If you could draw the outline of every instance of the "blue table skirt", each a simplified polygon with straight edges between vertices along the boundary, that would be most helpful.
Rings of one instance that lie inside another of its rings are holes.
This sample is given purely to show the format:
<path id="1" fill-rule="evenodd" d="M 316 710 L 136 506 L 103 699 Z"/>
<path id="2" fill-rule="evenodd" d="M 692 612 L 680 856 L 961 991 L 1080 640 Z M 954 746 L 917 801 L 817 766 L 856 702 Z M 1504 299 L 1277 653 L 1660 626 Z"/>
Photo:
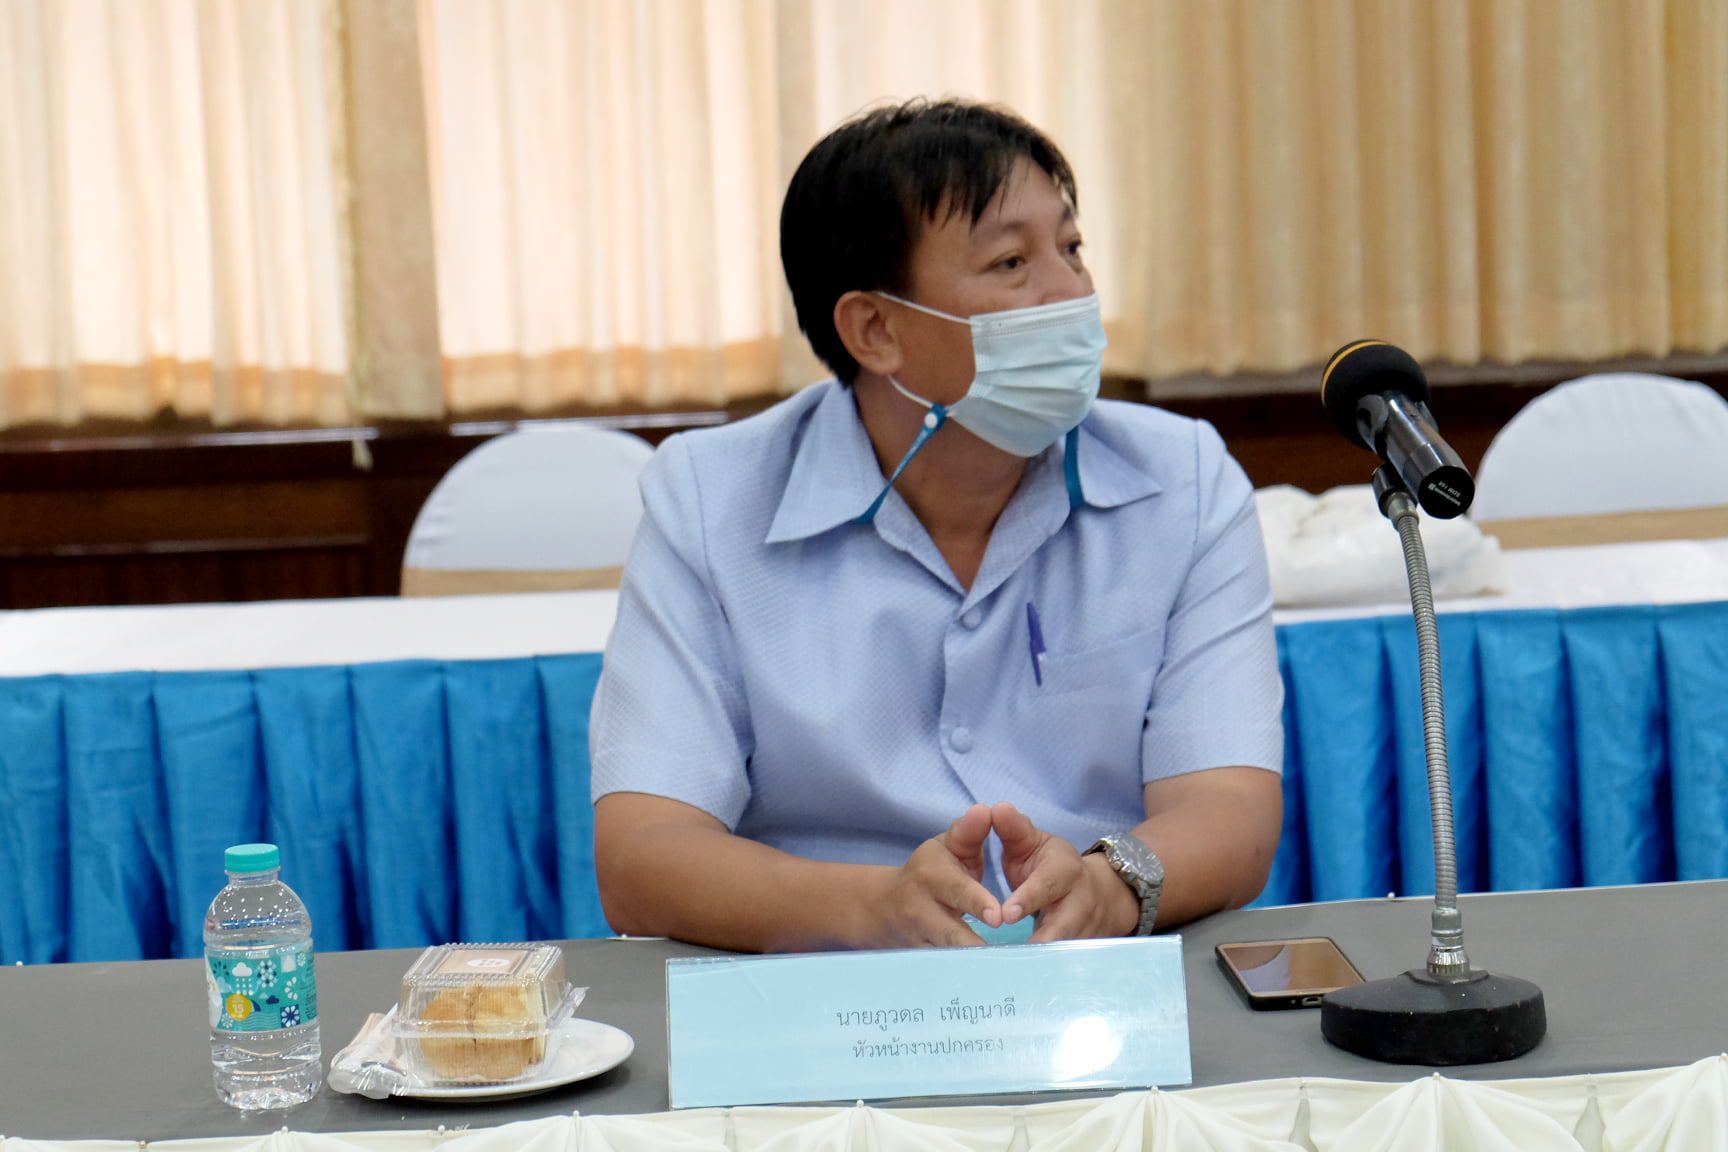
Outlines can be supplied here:
<path id="1" fill-rule="evenodd" d="M 565 938 L 607 934 L 593 880 L 586 723 L 601 660 L 597 654 L 474 662 L 415 661 L 338 667 L 195 673 L 140 673 L 0 679 L 0 961 L 111 960 L 199 955 L 202 915 L 221 882 L 222 849 L 261 838 L 282 845 L 285 877 L 309 904 L 320 950 L 410 946 L 443 941 Z M 1440 621 L 1463 891 L 1524 889 L 1728 877 L 1728 604 L 1448 615 Z M 1287 689 L 1284 835 L 1262 904 L 1431 892 L 1433 871 L 1413 625 L 1399 616 L 1283 626 L 1277 639 Z"/>
<path id="2" fill-rule="evenodd" d="M 229 844 L 266 839 L 282 846 L 283 877 L 309 905 L 319 950 L 415 946 L 453 940 L 554 939 L 608 934 L 593 878 L 587 718 L 601 657 L 588 654 L 480 662 L 413 661 L 337 667 L 169 674 L 133 673 L 0 680 L 0 961 L 109 960 L 201 955 L 202 917 L 223 880 L 222 852 Z"/>

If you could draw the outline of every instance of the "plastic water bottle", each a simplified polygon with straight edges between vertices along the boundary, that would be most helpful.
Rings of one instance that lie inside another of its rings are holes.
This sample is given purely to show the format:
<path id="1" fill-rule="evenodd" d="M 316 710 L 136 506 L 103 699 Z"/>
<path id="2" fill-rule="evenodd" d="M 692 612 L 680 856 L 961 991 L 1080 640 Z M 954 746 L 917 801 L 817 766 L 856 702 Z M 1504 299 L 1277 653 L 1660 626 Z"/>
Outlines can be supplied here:
<path id="1" fill-rule="evenodd" d="M 310 918 L 300 898 L 277 878 L 281 855 L 274 844 L 248 844 L 227 848 L 224 865 L 230 881 L 212 902 L 204 926 L 212 1062 L 217 1093 L 224 1102 L 244 1110 L 288 1108 L 311 1099 L 321 1087 L 323 1078 Z"/>

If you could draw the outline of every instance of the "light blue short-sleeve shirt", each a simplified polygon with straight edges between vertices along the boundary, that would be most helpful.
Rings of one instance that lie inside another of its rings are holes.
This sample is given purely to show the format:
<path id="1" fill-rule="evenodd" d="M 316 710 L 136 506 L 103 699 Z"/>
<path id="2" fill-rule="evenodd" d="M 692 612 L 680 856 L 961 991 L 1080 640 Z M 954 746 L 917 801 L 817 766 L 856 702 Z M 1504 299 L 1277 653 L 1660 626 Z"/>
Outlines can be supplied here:
<path id="1" fill-rule="evenodd" d="M 849 390 L 830 379 L 746 421 L 668 438 L 642 475 L 644 516 L 625 574 L 591 719 L 592 796 L 627 790 L 666 796 L 708 811 L 738 834 L 809 859 L 897 865 L 974 803 L 1012 802 L 1040 827 L 1081 847 L 1144 820 L 1144 783 L 1222 765 L 1282 768 L 1281 696 L 1265 557 L 1249 483 L 1211 426 L 1141 405 L 1098 401 L 1074 440 L 1081 503 L 1072 507 L 1064 442 L 1033 458 L 998 521 L 971 589 L 962 587 L 903 498 L 891 492 L 871 523 L 858 522 L 885 482 Z M 1040 624 L 1044 652 L 1034 673 L 1028 604 Z M 995 854 L 985 883 L 1006 895 Z"/>

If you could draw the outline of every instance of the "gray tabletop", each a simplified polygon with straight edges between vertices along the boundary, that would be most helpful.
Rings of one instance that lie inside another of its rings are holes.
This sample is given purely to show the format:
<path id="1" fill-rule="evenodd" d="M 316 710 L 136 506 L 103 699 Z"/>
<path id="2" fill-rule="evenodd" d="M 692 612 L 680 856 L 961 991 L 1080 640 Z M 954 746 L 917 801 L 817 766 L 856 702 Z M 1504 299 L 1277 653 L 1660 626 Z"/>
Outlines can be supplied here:
<path id="1" fill-rule="evenodd" d="M 11 1137 L 158 1139 L 261 1133 L 281 1127 L 323 1132 L 492 1125 L 561 1113 L 644 1113 L 667 1109 L 664 959 L 707 951 L 664 941 L 585 940 L 565 943 L 570 978 L 591 988 L 582 1015 L 621 1027 L 637 1041 L 629 1062 L 595 1079 L 514 1101 L 460 1104 L 368 1099 L 324 1090 L 314 1101 L 284 1113 L 247 1117 L 217 1102 L 210 1079 L 204 979 L 195 960 L 0 968 L 0 1133 Z M 1532 1053 L 1508 1063 L 1448 1069 L 1447 1075 L 1470 1078 L 1546 1076 L 1681 1065 L 1728 1048 L 1728 983 L 1714 977 L 1728 954 L 1728 880 L 1625 888 L 1469 896 L 1462 901 L 1469 952 L 1479 966 L 1536 982 L 1547 996 L 1549 1035 Z M 1419 965 L 1425 953 L 1428 900 L 1346 902 L 1226 913 L 1190 926 L 1183 935 L 1195 1085 L 1298 1076 L 1406 1081 L 1426 1070 L 1382 1065 L 1333 1049 L 1319 1037 L 1317 1011 L 1252 1012 L 1219 975 L 1211 949 L 1219 942 L 1330 934 L 1370 980 Z M 417 950 L 320 954 L 318 977 L 326 1058 L 347 1043 L 370 1012 L 386 1010 Z M 948 1098 L 884 1103 L 961 1104 Z M 1003 1103 L 1052 1097 L 991 1097 Z"/>

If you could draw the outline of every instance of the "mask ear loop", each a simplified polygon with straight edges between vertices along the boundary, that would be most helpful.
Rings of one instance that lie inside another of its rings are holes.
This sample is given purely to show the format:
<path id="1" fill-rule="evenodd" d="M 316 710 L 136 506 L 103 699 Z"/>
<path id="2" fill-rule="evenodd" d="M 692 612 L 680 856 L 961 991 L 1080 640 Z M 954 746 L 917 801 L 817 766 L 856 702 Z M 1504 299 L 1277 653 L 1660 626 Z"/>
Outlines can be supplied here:
<path id="1" fill-rule="evenodd" d="M 866 524 L 871 522 L 901 473 L 932 435 L 941 428 L 948 418 L 948 412 L 942 405 L 933 404 L 926 416 L 921 429 L 908 451 L 889 478 L 883 490 L 864 513 L 857 518 L 857 523 Z M 1067 432 L 1064 457 L 1064 478 L 1071 511 L 1084 506 L 1085 501 L 1078 471 L 1078 427 Z"/>
<path id="2" fill-rule="evenodd" d="M 1079 475 L 1077 458 L 1079 427 L 1078 425 L 1066 434 L 1064 457 L 1064 478 L 1069 499 L 1070 511 L 1082 507 L 1085 503 Z"/>
<path id="3" fill-rule="evenodd" d="M 887 495 L 902 472 L 930 438 L 945 424 L 948 418 L 948 410 L 942 404 L 932 404 L 923 421 L 923 425 L 909 449 L 888 479 L 886 486 L 865 512 L 857 518 L 857 523 L 864 524 L 871 523 Z"/>

